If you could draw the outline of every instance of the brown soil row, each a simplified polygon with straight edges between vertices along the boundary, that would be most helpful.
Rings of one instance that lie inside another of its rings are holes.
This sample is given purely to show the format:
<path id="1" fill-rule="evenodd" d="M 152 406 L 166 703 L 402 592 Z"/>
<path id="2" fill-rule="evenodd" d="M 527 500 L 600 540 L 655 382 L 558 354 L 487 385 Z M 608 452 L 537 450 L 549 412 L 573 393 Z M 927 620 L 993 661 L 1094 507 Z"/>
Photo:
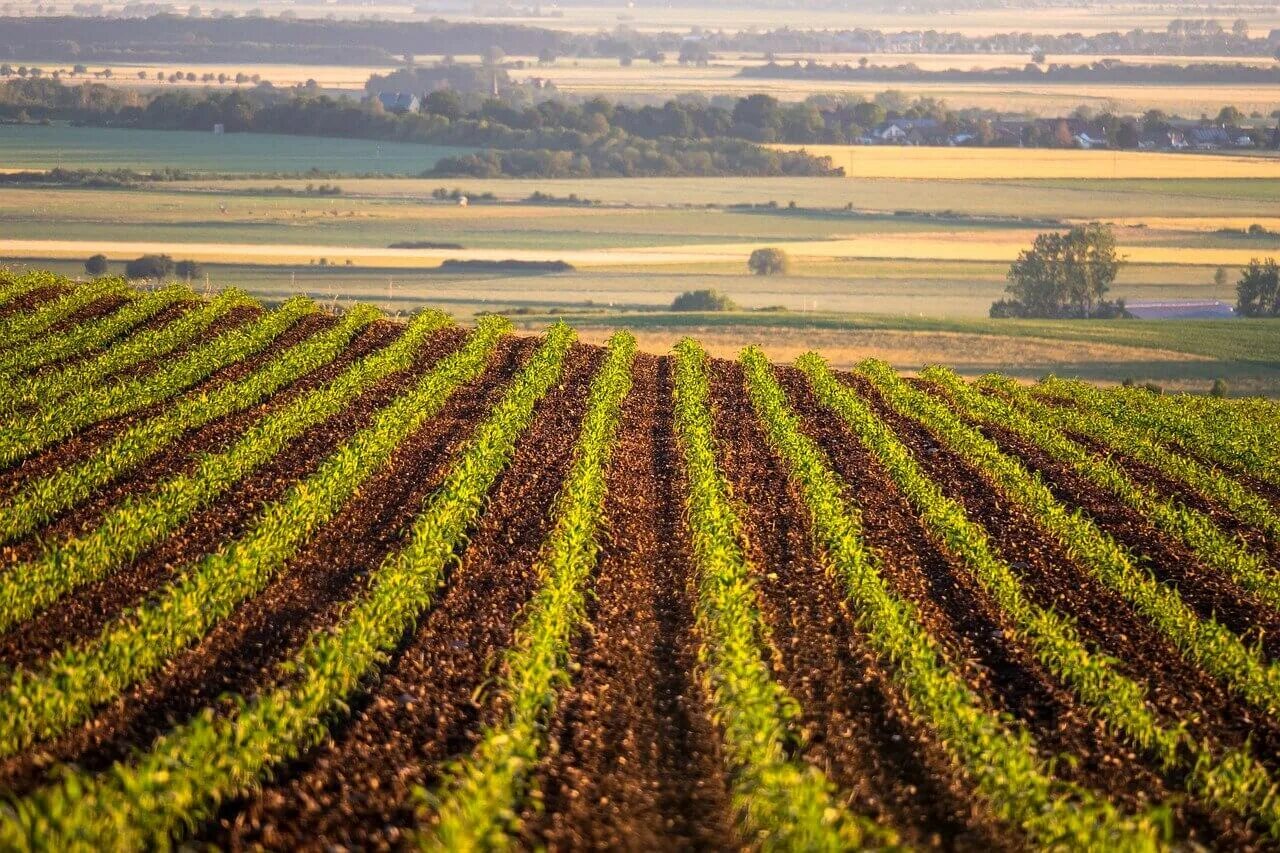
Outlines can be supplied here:
<path id="1" fill-rule="evenodd" d="M 827 573 L 807 521 L 807 510 L 791 486 L 783 464 L 773 455 L 744 389 L 741 368 L 726 362 L 714 365 L 712 387 L 719 459 L 745 526 L 750 555 L 761 574 L 757 579 L 763 611 L 773 632 L 775 675 L 800 703 L 808 741 L 802 756 L 822 769 L 849 795 L 852 808 L 897 828 L 909 844 L 966 849 L 1006 849 L 1002 831 L 975 801 L 931 734 L 914 723 L 887 670 L 868 645 L 849 610 L 839 582 Z"/>
<path id="2" fill-rule="evenodd" d="M 354 703 L 352 718 L 337 723 L 332 737 L 246 801 L 229 804 L 201 839 L 232 850 L 260 846 L 272 849 L 386 849 L 404 842 L 404 828 L 415 823 L 414 786 L 433 786 L 442 763 L 471 749 L 491 703 L 486 697 L 504 650 L 510 643 L 520 610 L 538 583 L 532 567 L 551 522 L 553 502 L 567 469 L 584 410 L 589 379 L 600 362 L 600 350 L 576 346 L 570 355 L 563 383 L 544 399 L 509 468 L 492 493 L 490 504 L 434 607 L 406 639 L 370 695 Z"/>
<path id="3" fill-rule="evenodd" d="M 106 622 L 137 602 L 164 581 L 173 570 L 215 549 L 221 542 L 240 533 L 262 505 L 282 496 L 292 484 L 310 473 L 326 455 L 365 424 L 435 360 L 457 346 L 459 334 L 434 337 L 416 370 L 391 376 L 374 386 L 339 414 L 305 433 L 230 493 L 198 513 L 177 532 L 127 566 L 123 566 L 103 580 L 90 584 L 0 638 L 0 662 L 30 664 L 66 643 L 94 636 Z"/>
<path id="4" fill-rule="evenodd" d="M 736 848 L 722 759 L 696 674 L 696 648 L 689 586 L 691 552 L 682 520 L 684 485 L 679 450 L 673 433 L 672 360 L 638 356 L 608 479 L 605 537 L 595 577 L 588 628 L 575 644 L 574 659 L 581 667 L 560 702 L 549 728 L 551 746 L 536 779 L 540 810 L 525 810 L 525 843 L 554 850 L 599 849 L 628 850 L 707 850 Z"/>
<path id="5" fill-rule="evenodd" d="M 257 405 L 213 421 L 175 440 L 150 459 L 139 469 L 102 488 L 83 503 L 64 512 L 26 537 L 0 549 L 0 565 L 33 558 L 48 540 L 64 540 L 88 531 L 98 524 L 103 513 L 129 496 L 143 492 L 177 474 L 190 471 L 200 456 L 223 451 L 240 438 L 251 425 L 306 392 L 322 386 L 339 375 L 358 359 L 390 344 L 402 332 L 402 327 L 392 322 L 378 322 L 362 331 L 337 358 L 328 364 L 307 374 Z M 461 336 L 460 331 L 440 335 L 442 343 L 431 343 L 423 353 L 428 361 L 433 361 L 442 346 L 453 347 Z"/>
<path id="6" fill-rule="evenodd" d="M 25 759 L 1 765 L 0 787 L 27 788 L 41 780 L 49 761 L 74 761 L 80 766 L 99 770 L 149 742 L 173 723 L 217 702 L 228 691 L 250 696 L 274 677 L 273 664 L 300 646 L 309 632 L 336 622 L 346 602 L 359 593 L 368 575 L 401 538 L 422 499 L 438 484 L 449 456 L 496 401 L 505 383 L 518 367 L 527 347 L 512 342 L 500 352 L 491 370 L 482 379 L 456 392 L 443 411 L 398 448 L 390 464 L 372 478 L 329 524 L 320 531 L 258 597 L 245 604 L 194 647 L 170 662 L 162 675 L 130 690 L 86 725 Z"/>
<path id="7" fill-rule="evenodd" d="M 847 379 L 911 449 L 915 458 L 947 495 L 962 502 L 971 518 L 980 519 L 997 551 L 1019 573 L 1029 598 L 1042 606 L 1051 607 L 1074 618 L 1087 642 L 1119 659 L 1119 669 L 1146 685 L 1154 705 L 1172 718 L 1188 721 L 1193 735 L 1240 747 L 1252 736 L 1255 755 L 1267 762 L 1275 753 L 1277 730 L 1273 724 L 1238 701 L 1199 669 L 1186 663 L 1174 648 L 1117 597 L 1064 554 L 1022 510 L 1000 496 L 984 475 L 935 441 L 923 427 L 894 413 L 871 387 L 858 377 Z M 1204 843 L 1228 847 L 1258 843 L 1254 832 L 1229 815 L 1206 812 L 1198 806 L 1174 811 L 1183 833 Z M 1123 762 L 1144 760 L 1120 749 Z M 1151 789 L 1152 796 L 1159 796 L 1162 785 Z"/>
<path id="8" fill-rule="evenodd" d="M 109 296 L 97 300 L 75 311 L 62 320 L 49 327 L 45 334 L 54 334 L 72 329 L 81 324 L 104 317 L 120 308 L 128 301 L 122 296 Z"/>
<path id="9" fill-rule="evenodd" d="M 35 289 L 11 300 L 0 307 L 0 319 L 33 310 L 65 294 L 68 290 L 60 285 Z"/>

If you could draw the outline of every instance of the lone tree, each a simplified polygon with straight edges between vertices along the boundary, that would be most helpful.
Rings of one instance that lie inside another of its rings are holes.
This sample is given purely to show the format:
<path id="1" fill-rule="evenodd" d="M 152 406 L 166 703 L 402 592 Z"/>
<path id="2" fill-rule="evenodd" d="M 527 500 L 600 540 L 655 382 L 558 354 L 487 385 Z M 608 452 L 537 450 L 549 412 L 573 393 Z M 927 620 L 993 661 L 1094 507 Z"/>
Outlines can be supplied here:
<path id="1" fill-rule="evenodd" d="M 682 293 L 672 302 L 671 311 L 705 312 L 728 311 L 736 310 L 738 306 L 727 296 L 714 290 L 706 289 Z"/>
<path id="2" fill-rule="evenodd" d="M 1242 275 L 1237 284 L 1237 314 L 1248 317 L 1280 317 L 1280 270 L 1274 258 L 1268 258 L 1262 262 L 1254 258 L 1243 270 Z"/>
<path id="3" fill-rule="evenodd" d="M 171 257 L 167 255 L 144 255 L 126 264 L 126 276 L 131 279 L 161 279 L 170 276 L 174 273 L 175 265 Z"/>
<path id="4" fill-rule="evenodd" d="M 775 248 L 761 248 L 753 251 L 748 259 L 748 268 L 755 275 L 766 276 L 784 274 L 789 270 L 790 260 L 788 256 L 783 250 Z"/>
<path id="5" fill-rule="evenodd" d="M 1038 235 L 1031 249 L 1022 252 L 1009 270 L 1007 291 L 1013 298 L 994 302 L 989 313 L 993 317 L 1074 318 L 1109 318 L 1129 316 L 1122 301 L 1112 302 L 1104 299 L 1122 263 L 1116 252 L 1114 236 L 1110 228 L 1096 223 L 1075 227 L 1065 233 L 1050 232 Z"/>
<path id="6" fill-rule="evenodd" d="M 189 281 L 202 275 L 203 271 L 199 264 L 192 260 L 183 260 L 177 262 L 174 268 L 176 276 L 189 282 Z"/>
<path id="7" fill-rule="evenodd" d="M 108 269 L 108 260 L 106 256 L 102 254 L 95 254 L 86 260 L 84 264 L 84 268 L 87 274 L 93 276 L 100 276 L 106 273 Z"/>

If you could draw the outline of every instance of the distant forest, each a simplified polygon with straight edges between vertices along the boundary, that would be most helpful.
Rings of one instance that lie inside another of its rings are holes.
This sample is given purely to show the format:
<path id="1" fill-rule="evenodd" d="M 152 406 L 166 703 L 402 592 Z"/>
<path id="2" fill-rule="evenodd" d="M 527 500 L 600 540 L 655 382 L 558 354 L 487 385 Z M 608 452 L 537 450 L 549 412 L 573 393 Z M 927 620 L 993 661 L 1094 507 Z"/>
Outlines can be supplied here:
<path id="1" fill-rule="evenodd" d="M 553 99 L 522 108 L 494 98 L 471 110 L 451 91 L 430 92 L 421 110 L 402 113 L 388 112 L 373 98 L 365 102 L 276 92 L 166 92 L 150 98 L 98 84 L 67 87 L 49 78 L 8 81 L 0 86 L 0 118 L 24 120 L 58 119 L 105 127 L 209 131 L 218 123 L 228 132 L 255 132 L 371 139 L 483 149 L 473 154 L 441 161 L 431 175 L 484 177 L 741 176 L 820 176 L 841 174 L 827 158 L 767 149 L 743 137 L 748 128 L 736 128 L 734 111 L 673 102 L 663 109 L 633 109 L 598 98 L 580 105 Z"/>
<path id="2" fill-rule="evenodd" d="M 1246 20 L 1178 19 L 1162 30 L 1052 35 L 1019 32 L 974 36 L 931 29 L 893 32 L 865 29 L 829 30 L 782 29 L 758 32 L 643 33 L 621 30 L 608 33 L 569 33 L 529 26 L 431 21 L 306 20 L 255 16 L 229 17 L 194 17 L 166 14 L 143 18 L 75 17 L 0 17 L 0 59 L 109 63 L 140 62 L 280 62 L 360 65 L 397 63 L 405 55 L 481 54 L 496 49 L 510 55 L 544 57 L 589 57 L 708 62 L 720 51 L 772 53 L 1028 53 L 1039 52 L 1055 58 L 1077 54 L 1152 55 L 1274 56 L 1280 47 L 1280 32 L 1252 32 Z"/>

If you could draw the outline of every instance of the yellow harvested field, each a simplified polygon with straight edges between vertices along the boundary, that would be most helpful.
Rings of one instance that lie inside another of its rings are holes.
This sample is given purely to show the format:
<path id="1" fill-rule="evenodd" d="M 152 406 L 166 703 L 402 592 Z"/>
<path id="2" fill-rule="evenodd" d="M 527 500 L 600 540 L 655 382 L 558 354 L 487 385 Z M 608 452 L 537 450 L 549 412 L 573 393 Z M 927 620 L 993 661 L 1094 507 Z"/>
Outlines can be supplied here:
<path id="1" fill-rule="evenodd" d="M 948 148 L 900 146 L 776 145 L 777 150 L 803 150 L 814 156 L 829 156 L 835 166 L 844 168 L 847 177 L 934 180 L 1109 179 L 1259 178 L 1280 179 L 1280 157 L 1265 157 L 1210 154 L 1062 149 L 976 148 Z"/>
<path id="2" fill-rule="evenodd" d="M 839 369 L 847 369 L 868 357 L 884 359 L 900 369 L 915 370 L 929 364 L 955 365 L 966 374 L 975 375 L 1013 365 L 1020 365 L 1024 371 L 1046 370 L 1066 364 L 1108 363 L 1113 364 L 1138 364 L 1153 361 L 1187 362 L 1209 360 L 1200 356 L 1163 350 L 1107 344 L 932 331 L 787 329 L 769 329 L 765 350 L 772 361 L 789 363 L 805 352 L 819 350 Z M 639 329 L 633 331 L 642 350 L 656 354 L 667 354 L 682 337 L 694 336 L 716 357 L 733 359 L 745 344 L 744 330 L 711 326 L 699 328 Z M 579 333 L 587 342 L 604 343 L 613 330 L 586 326 Z"/>
<path id="3" fill-rule="evenodd" d="M 562 260 L 582 268 L 645 268 L 687 265 L 741 265 L 753 249 L 768 245 L 780 247 L 799 260 L 844 260 L 875 259 L 1010 262 L 1033 241 L 1037 231 L 1019 229 L 989 233 L 945 231 L 904 234 L 855 234 L 827 240 L 724 243 L 623 248 L 551 250 L 509 249 L 416 250 L 327 245 L 169 242 L 154 241 L 0 240 L 0 256 L 11 258 L 77 259 L 101 252 L 115 258 L 160 252 L 204 262 L 265 265 L 307 265 L 325 257 L 329 264 L 391 269 L 430 268 L 447 259 L 487 261 L 513 260 L 532 261 Z M 1258 254 L 1257 249 L 1125 245 L 1122 240 L 1118 251 L 1130 262 L 1141 264 L 1242 266 Z"/>

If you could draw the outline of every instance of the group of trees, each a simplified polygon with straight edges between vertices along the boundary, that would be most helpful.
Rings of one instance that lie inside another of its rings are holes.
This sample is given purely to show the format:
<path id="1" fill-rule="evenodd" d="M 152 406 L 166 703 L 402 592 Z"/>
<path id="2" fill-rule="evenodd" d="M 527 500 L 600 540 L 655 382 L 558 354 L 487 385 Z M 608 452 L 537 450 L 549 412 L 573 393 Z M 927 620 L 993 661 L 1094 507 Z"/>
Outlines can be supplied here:
<path id="1" fill-rule="evenodd" d="M 1237 284 L 1237 314 L 1247 317 L 1280 317 L 1280 268 L 1273 257 L 1262 260 L 1254 259 L 1245 267 Z"/>
<path id="2" fill-rule="evenodd" d="M 1063 318 L 1080 319 L 1130 317 L 1122 300 L 1110 301 L 1105 298 L 1122 264 L 1117 253 L 1114 236 L 1110 228 L 1096 223 L 1074 227 L 1065 233 L 1054 232 L 1039 234 L 1031 249 L 1022 252 L 1009 270 L 1007 291 L 1011 298 L 994 302 L 989 313 L 992 318 Z"/>
<path id="3" fill-rule="evenodd" d="M 203 270 L 197 262 L 190 260 L 175 261 L 172 257 L 166 254 L 147 254 L 125 263 L 125 276 L 131 279 L 142 279 L 161 280 L 173 277 L 190 281 L 203 275 Z M 105 275 L 109 269 L 109 259 L 103 254 L 96 254 L 85 260 L 84 267 L 87 274 L 95 277 Z"/>

